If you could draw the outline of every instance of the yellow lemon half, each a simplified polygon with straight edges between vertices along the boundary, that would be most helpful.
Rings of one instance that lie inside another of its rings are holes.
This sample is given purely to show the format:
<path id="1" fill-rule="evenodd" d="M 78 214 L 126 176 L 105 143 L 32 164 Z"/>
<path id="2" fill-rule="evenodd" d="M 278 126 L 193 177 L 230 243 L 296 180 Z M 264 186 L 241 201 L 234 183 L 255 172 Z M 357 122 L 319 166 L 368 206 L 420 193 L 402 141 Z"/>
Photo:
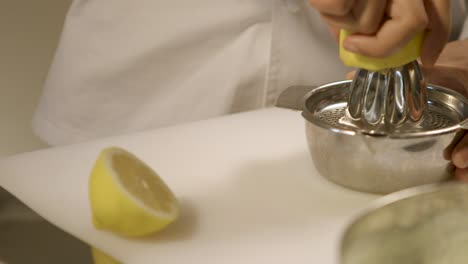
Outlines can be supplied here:
<path id="1" fill-rule="evenodd" d="M 111 147 L 103 150 L 96 161 L 92 170 L 89 181 L 89 195 L 93 216 L 93 223 L 96 228 L 110 231 L 117 234 L 131 237 L 146 236 L 162 229 L 175 220 L 179 214 L 179 205 L 173 193 L 158 175 L 148 166 L 134 155 L 123 149 L 115 147 Z"/>
<path id="2" fill-rule="evenodd" d="M 92 246 L 91 251 L 94 263 L 95 264 L 121 264 L 121 262 L 119 262 L 106 254 L 98 249 L 93 247 Z"/>
<path id="3" fill-rule="evenodd" d="M 340 30 L 340 57 L 344 64 L 349 67 L 353 67 L 370 70 L 371 71 L 380 71 L 386 69 L 398 67 L 408 63 L 417 59 L 420 57 L 423 43 L 425 35 L 425 32 L 422 32 L 412 39 L 408 44 L 398 51 L 388 57 L 384 58 L 378 58 L 370 57 L 358 54 L 348 51 L 344 49 L 343 44 L 344 39 L 352 33 L 346 30 Z"/>

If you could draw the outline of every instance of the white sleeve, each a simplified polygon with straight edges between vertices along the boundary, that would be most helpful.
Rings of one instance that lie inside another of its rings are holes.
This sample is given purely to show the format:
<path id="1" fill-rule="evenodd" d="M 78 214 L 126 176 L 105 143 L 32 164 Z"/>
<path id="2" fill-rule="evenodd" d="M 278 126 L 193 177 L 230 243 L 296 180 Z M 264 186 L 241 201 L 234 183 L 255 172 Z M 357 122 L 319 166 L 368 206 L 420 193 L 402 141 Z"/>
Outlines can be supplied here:
<path id="1" fill-rule="evenodd" d="M 468 39 L 468 0 L 465 0 L 464 3 L 464 18 L 463 16 L 464 21 L 459 38 L 461 40 L 463 40 Z"/>
<path id="2" fill-rule="evenodd" d="M 468 38 L 468 15 L 467 18 L 465 20 L 464 26 L 463 26 L 461 34 L 459 38 L 461 40 L 467 40 Z"/>
<path id="3" fill-rule="evenodd" d="M 68 144 L 101 137 L 129 133 L 266 107 L 273 105 L 279 93 L 290 85 L 304 84 L 317 85 L 342 79 L 348 70 L 339 59 L 337 46 L 319 14 L 310 7 L 307 0 L 214 0 L 192 1 L 156 0 L 140 1 L 116 0 L 74 0 L 66 19 L 62 35 L 33 122 L 34 132 L 43 140 L 51 145 Z"/>
<path id="4" fill-rule="evenodd" d="M 106 136 L 115 135 L 208 118 L 263 107 L 265 73 L 269 59 L 269 50 L 271 35 L 271 3 L 267 0 L 251 0 L 247 1 L 229 0 L 180 1 L 164 0 L 138 1 L 118 0 L 74 0 L 67 15 L 62 35 L 33 122 L 34 132 L 50 145 L 66 144 Z"/>

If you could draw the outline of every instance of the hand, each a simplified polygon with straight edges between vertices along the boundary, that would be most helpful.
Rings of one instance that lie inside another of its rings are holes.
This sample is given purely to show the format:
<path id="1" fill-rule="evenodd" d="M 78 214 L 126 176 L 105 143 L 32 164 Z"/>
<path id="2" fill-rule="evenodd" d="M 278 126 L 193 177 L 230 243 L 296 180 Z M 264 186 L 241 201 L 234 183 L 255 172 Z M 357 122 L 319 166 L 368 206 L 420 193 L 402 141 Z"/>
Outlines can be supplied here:
<path id="1" fill-rule="evenodd" d="M 385 10 L 387 5 L 387 0 L 357 0 L 353 1 L 345 0 L 309 0 L 310 4 L 316 8 L 320 13 L 322 17 L 327 23 L 337 38 L 340 29 L 346 29 L 354 32 L 358 32 L 364 34 L 375 34 L 379 28 L 385 14 Z"/>
<path id="2" fill-rule="evenodd" d="M 468 53 L 466 52 L 468 49 L 468 40 L 451 42 L 446 45 L 436 63 L 433 67 L 423 66 L 422 69 L 427 83 L 433 84 L 452 89 L 460 93 L 466 97 L 468 96 Z M 445 150 L 444 156 L 447 160 L 451 160 L 455 168 L 455 176 L 460 180 L 468 182 L 468 133 L 465 131 L 460 138 Z M 348 79 L 352 79 L 355 72 L 350 72 L 347 76 Z"/>
<path id="3" fill-rule="evenodd" d="M 349 51 L 373 57 L 387 57 L 401 48 L 424 29 L 428 32 L 424 44 L 421 58 L 424 65 L 433 65 L 448 40 L 450 31 L 450 0 L 444 0 L 347 0 L 310 0 L 311 5 L 318 10 L 333 32 L 336 35 L 340 29 L 346 29 L 357 33 L 346 38 L 342 46 Z"/>
<path id="4" fill-rule="evenodd" d="M 468 96 L 468 55 L 465 50 L 468 50 L 468 40 L 458 41 L 449 43 L 442 52 L 439 59 L 434 67 L 423 67 L 423 69 L 427 82 L 456 90 L 466 97 Z M 447 160 L 451 160 L 455 167 L 455 176 L 462 181 L 468 181 L 468 134 L 466 130 L 461 139 L 447 149 L 444 155 Z"/>

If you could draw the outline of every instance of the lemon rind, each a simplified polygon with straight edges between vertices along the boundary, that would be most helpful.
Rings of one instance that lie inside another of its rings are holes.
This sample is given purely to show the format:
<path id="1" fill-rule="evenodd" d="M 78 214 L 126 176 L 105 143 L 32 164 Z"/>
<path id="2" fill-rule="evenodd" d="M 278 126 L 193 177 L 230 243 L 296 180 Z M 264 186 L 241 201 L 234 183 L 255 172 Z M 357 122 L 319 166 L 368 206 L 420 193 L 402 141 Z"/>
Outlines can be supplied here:
<path id="1" fill-rule="evenodd" d="M 421 32 L 415 37 L 406 45 L 402 48 L 396 52 L 389 56 L 384 58 L 377 58 L 366 56 L 348 51 L 349 50 L 344 49 L 343 44 L 344 39 L 352 33 L 346 30 L 340 30 L 340 57 L 342 61 L 346 66 L 355 68 L 359 68 L 368 70 L 373 71 L 381 71 L 386 69 L 399 67 L 406 64 L 418 59 L 421 55 L 423 42 L 425 37 L 425 32 Z"/>

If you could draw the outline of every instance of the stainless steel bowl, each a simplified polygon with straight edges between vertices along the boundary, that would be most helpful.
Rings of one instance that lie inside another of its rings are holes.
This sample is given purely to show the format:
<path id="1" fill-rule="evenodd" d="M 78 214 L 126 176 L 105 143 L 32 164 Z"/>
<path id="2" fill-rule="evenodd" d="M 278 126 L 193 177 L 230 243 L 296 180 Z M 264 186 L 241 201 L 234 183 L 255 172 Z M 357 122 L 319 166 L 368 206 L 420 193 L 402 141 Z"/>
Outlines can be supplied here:
<path id="1" fill-rule="evenodd" d="M 444 160 L 443 152 L 457 141 L 468 126 L 464 121 L 468 116 L 468 101 L 461 95 L 451 90 L 433 85 L 428 85 L 428 114 L 421 125 L 411 130 L 385 135 L 372 135 L 363 130 L 343 125 L 340 121 L 345 115 L 349 93 L 350 81 L 343 81 L 322 86 L 317 88 L 304 86 L 291 87 L 280 95 L 277 106 L 300 110 L 306 121 L 306 136 L 313 162 L 319 173 L 326 178 L 340 185 L 359 191 L 385 194 L 411 187 L 445 181 L 451 177 L 451 166 L 449 161 Z"/>
<path id="2" fill-rule="evenodd" d="M 452 183 L 417 187 L 398 192 L 384 197 L 378 200 L 367 210 L 355 219 L 346 229 L 341 241 L 340 262 L 342 264 L 438 264 L 461 264 L 468 263 L 468 184 Z"/>

